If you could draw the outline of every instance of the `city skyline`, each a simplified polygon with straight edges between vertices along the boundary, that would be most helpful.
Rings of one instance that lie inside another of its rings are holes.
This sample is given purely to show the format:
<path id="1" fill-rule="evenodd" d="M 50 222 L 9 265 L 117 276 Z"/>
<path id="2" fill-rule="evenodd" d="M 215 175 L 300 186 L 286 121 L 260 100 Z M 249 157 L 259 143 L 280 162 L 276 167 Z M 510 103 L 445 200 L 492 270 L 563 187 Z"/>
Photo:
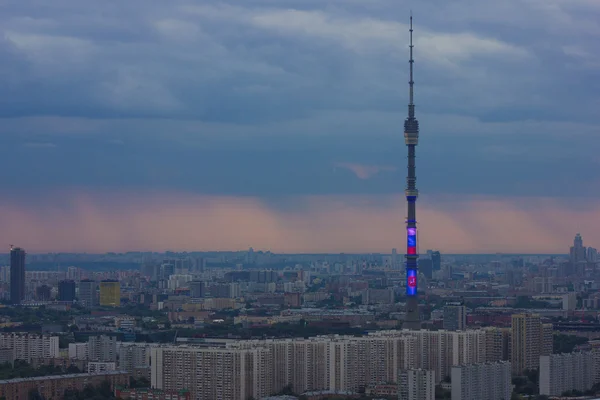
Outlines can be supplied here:
<path id="1" fill-rule="evenodd" d="M 367 252 L 403 248 L 405 210 L 402 199 L 405 162 L 401 126 L 408 97 L 405 89 L 408 30 L 406 15 L 411 7 L 420 25 L 415 57 L 419 59 L 417 104 L 424 132 L 419 155 L 419 237 L 421 250 L 432 247 L 446 253 L 566 253 L 574 234 L 579 231 L 587 244 L 598 247 L 600 232 L 593 222 L 600 216 L 598 163 L 598 46 L 593 39 L 600 30 L 600 7 L 594 1 L 511 1 L 500 4 L 472 4 L 464 0 L 441 6 L 428 1 L 415 4 L 382 0 L 371 3 L 291 1 L 278 5 L 270 1 L 222 2 L 151 4 L 133 1 L 117 9 L 109 3 L 91 5 L 67 0 L 47 4 L 8 3 L 2 16 L 0 50 L 9 72 L 0 88 L 0 145 L 7 150 L 0 164 L 6 172 L 1 177 L 0 242 L 17 244 L 30 251 L 80 251 L 268 249 L 277 252 Z"/>

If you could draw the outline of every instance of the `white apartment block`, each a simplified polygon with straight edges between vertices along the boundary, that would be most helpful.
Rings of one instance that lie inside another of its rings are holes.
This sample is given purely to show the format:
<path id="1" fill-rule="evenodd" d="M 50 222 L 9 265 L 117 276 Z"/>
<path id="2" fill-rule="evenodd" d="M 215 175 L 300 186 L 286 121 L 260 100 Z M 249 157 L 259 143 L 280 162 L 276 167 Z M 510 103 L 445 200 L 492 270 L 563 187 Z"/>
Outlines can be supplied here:
<path id="1" fill-rule="evenodd" d="M 452 389 L 452 400 L 507 400 L 511 398 L 512 388 L 511 373 L 512 371 L 510 362 L 504 361 L 498 362 L 457 366 L 452 367 L 451 381 Z"/>
<path id="2" fill-rule="evenodd" d="M 150 357 L 151 348 L 160 346 L 158 345 L 160 344 L 148 343 L 117 342 L 118 364 L 119 370 L 134 373 L 135 370 L 147 369 L 149 371 L 151 362 Z"/>
<path id="3" fill-rule="evenodd" d="M 480 363 L 487 361 L 486 351 L 489 332 L 485 330 L 449 331 L 442 330 L 438 331 L 410 331 L 404 330 L 402 331 L 381 331 L 368 336 L 402 336 L 415 337 L 416 343 L 413 356 L 415 360 L 411 367 L 435 371 L 435 379 L 440 383 L 445 377 L 450 375 L 451 367 L 457 365 Z"/>
<path id="4" fill-rule="evenodd" d="M 115 362 L 117 359 L 117 339 L 115 336 L 101 335 L 96 336 L 90 336 L 88 339 L 88 358 L 90 361 L 109 362 Z"/>
<path id="5" fill-rule="evenodd" d="M 451 373 L 452 366 L 485 362 L 488 358 L 486 353 L 488 337 L 494 331 L 476 330 L 455 332 L 441 331 L 382 331 L 363 337 L 339 336 L 326 336 L 307 339 L 292 339 L 233 341 L 224 342 L 225 348 L 215 348 L 184 346 L 161 346 L 150 349 L 151 378 L 153 387 L 166 390 L 188 389 L 199 399 L 228 398 L 225 394 L 235 396 L 265 396 L 278 392 L 289 384 L 295 393 L 310 391 L 358 391 L 361 387 L 398 382 L 398 371 L 413 369 L 432 371 L 427 377 L 438 383 Z M 141 351 L 122 347 L 120 351 L 119 369 L 130 370 L 133 364 L 143 364 L 147 360 Z M 221 364 L 237 370 L 245 369 L 245 379 L 230 377 L 231 371 L 222 376 L 218 374 Z M 144 361 L 127 361 L 136 350 Z"/>
<path id="6" fill-rule="evenodd" d="M 435 389 L 436 383 L 434 371 L 418 369 L 411 369 L 409 370 L 401 371 L 399 375 L 398 390 L 398 400 L 435 400 Z"/>
<path id="7" fill-rule="evenodd" d="M 13 358 L 23 360 L 29 362 L 34 359 L 47 358 L 59 358 L 59 338 L 56 336 L 43 335 L 24 333 L 2 333 L 0 336 L 0 348 L 6 348 L 13 349 Z"/>
<path id="8" fill-rule="evenodd" d="M 599 354 L 595 352 L 572 352 L 574 353 L 554 354 L 540 357 L 540 367 L 539 386 L 541 395 L 555 396 L 559 396 L 566 391 L 575 390 L 584 391 L 590 389 L 596 382 L 597 367 L 596 360 Z"/>
<path id="9" fill-rule="evenodd" d="M 88 347 L 88 343 L 70 343 L 68 349 L 68 355 L 70 359 L 85 360 L 89 359 Z"/>
<path id="10" fill-rule="evenodd" d="M 186 389 L 192 393 L 192 397 L 197 400 L 246 400 L 251 397 L 256 398 L 261 398 L 269 395 L 272 387 L 269 365 L 269 351 L 265 349 L 218 349 L 194 348 L 185 346 L 156 347 L 151 350 L 152 365 L 151 380 L 153 388 L 171 391 Z"/>

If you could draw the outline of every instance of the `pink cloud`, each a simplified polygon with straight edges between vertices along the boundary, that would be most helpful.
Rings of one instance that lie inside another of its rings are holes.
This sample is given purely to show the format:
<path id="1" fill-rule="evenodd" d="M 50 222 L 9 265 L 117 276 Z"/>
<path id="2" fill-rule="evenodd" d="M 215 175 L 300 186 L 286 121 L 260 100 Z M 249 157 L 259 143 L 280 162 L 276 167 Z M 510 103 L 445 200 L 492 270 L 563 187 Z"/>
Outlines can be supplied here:
<path id="1" fill-rule="evenodd" d="M 402 196 L 317 196 L 293 198 L 298 207 L 274 208 L 257 198 L 208 196 L 180 193 L 118 193 L 112 194 L 75 191 L 47 197 L 43 203 L 26 203 L 8 199 L 0 200 L 0 242 L 22 246 L 32 252 L 59 251 L 82 251 L 95 252 L 141 250 L 237 250 L 251 247 L 279 252 L 388 252 L 393 248 L 403 249 L 405 239 L 404 226 L 405 204 Z M 555 200 L 534 198 L 474 198 L 466 199 L 443 198 L 437 203 L 421 201 L 418 205 L 420 249 L 436 248 L 448 253 L 495 252 L 567 252 L 575 232 L 582 232 L 586 245 L 600 245 L 600 230 L 595 222 L 600 218 L 600 205 L 591 203 L 584 207 L 567 208 Z"/>
<path id="2" fill-rule="evenodd" d="M 380 172 L 387 171 L 396 171 L 396 167 L 389 166 L 367 165 L 358 164 L 341 162 L 342 163 L 335 163 L 333 166 L 347 169 L 351 171 L 360 179 L 368 179 Z"/>

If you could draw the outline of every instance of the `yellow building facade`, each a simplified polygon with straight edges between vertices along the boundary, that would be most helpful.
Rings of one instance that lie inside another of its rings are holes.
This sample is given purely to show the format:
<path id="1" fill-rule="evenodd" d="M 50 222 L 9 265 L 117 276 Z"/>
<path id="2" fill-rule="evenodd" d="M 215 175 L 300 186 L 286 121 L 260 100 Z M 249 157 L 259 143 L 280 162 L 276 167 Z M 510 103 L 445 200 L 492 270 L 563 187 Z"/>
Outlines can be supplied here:
<path id="1" fill-rule="evenodd" d="M 121 296 L 120 289 L 120 282 L 111 280 L 100 281 L 100 305 L 103 306 L 116 307 L 120 307 L 120 300 Z"/>

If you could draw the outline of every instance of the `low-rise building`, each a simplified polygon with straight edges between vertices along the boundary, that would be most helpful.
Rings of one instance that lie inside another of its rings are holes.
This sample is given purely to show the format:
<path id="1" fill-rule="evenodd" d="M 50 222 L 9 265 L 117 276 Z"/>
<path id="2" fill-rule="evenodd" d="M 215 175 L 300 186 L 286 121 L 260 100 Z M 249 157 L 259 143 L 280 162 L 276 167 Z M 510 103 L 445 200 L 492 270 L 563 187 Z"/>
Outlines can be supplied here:
<path id="1" fill-rule="evenodd" d="M 131 400 L 192 400 L 191 394 L 189 390 L 170 391 L 166 391 L 158 389 L 138 388 L 116 388 L 115 393 L 116 397 Z"/>
<path id="2" fill-rule="evenodd" d="M 35 377 L 31 378 L 21 378 L 6 380 L 0 380 L 0 397 L 4 397 L 7 399 L 25 399 L 29 398 L 30 392 L 36 389 L 42 398 L 49 399 L 58 399 L 63 398 L 66 389 L 75 389 L 81 391 L 88 385 L 97 386 L 101 384 L 105 381 L 108 381 L 113 391 L 116 386 L 123 386 L 129 384 L 129 376 L 128 372 L 114 371 L 94 374 L 86 373 Z"/>

